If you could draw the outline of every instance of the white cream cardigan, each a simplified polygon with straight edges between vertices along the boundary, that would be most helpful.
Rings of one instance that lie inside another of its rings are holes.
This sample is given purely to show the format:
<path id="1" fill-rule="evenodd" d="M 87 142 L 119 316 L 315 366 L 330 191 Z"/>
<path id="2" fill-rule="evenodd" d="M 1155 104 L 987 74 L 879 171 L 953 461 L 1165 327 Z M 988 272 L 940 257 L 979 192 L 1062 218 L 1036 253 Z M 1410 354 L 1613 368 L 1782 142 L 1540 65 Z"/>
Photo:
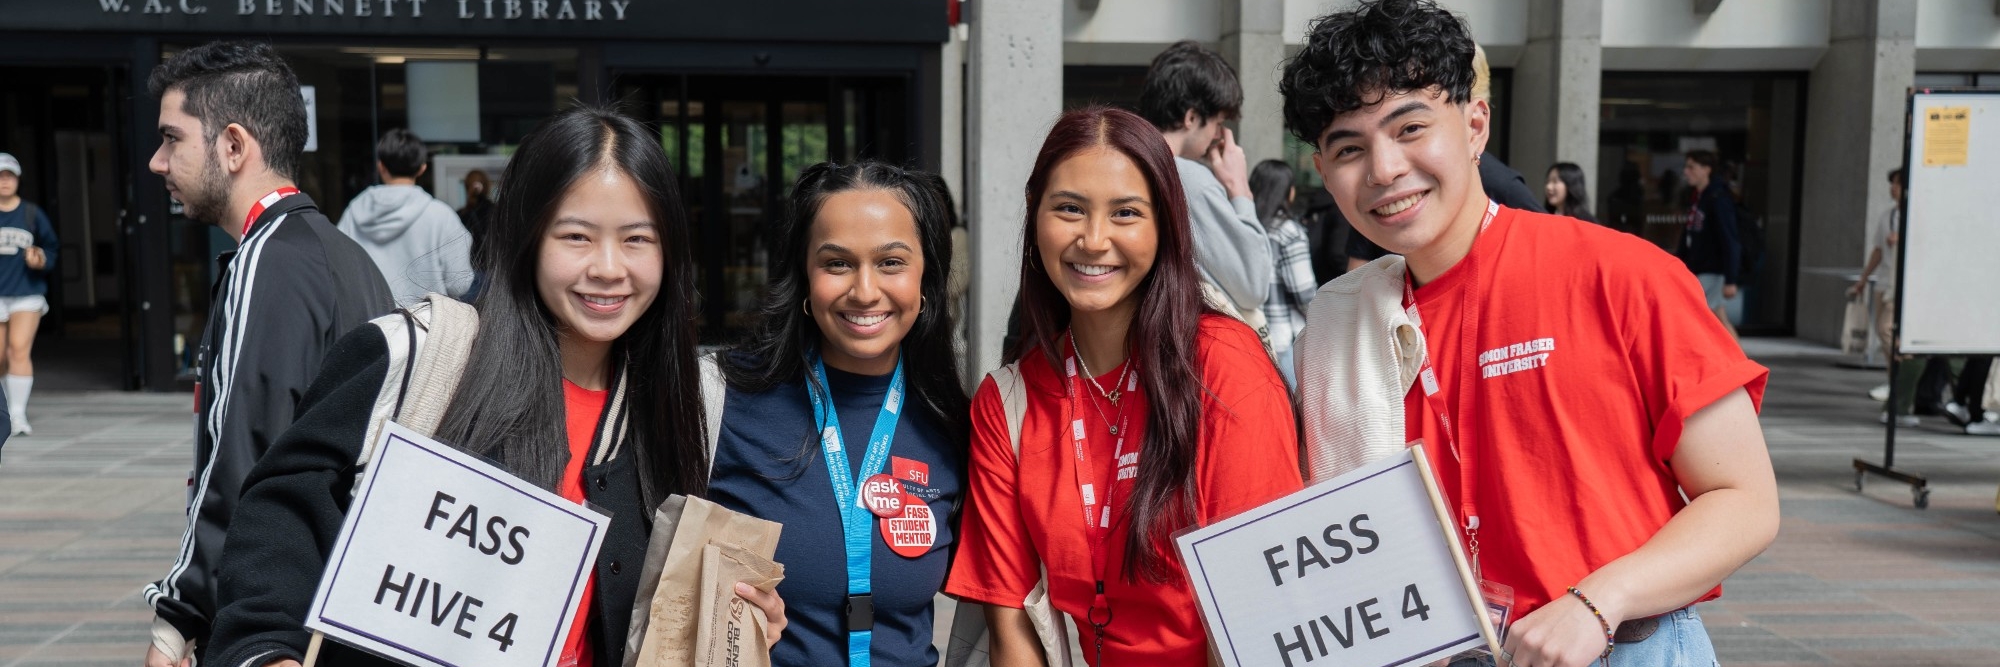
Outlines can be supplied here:
<path id="1" fill-rule="evenodd" d="M 1306 326 L 1295 342 L 1294 360 L 1304 431 L 1308 484 L 1320 482 L 1396 453 L 1406 448 L 1404 399 L 1415 382 L 1427 351 L 1421 333 L 1401 306 L 1406 267 L 1401 255 L 1387 255 L 1322 286 L 1309 306 Z"/>

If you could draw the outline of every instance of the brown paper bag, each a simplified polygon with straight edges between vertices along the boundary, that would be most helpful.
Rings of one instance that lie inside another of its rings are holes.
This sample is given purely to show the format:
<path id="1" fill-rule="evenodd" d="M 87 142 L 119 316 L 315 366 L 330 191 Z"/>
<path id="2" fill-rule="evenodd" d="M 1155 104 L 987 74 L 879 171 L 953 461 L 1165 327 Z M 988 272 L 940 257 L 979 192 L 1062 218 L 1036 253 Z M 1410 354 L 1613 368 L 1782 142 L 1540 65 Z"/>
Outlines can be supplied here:
<path id="1" fill-rule="evenodd" d="M 729 544 L 711 543 L 703 548 L 702 579 L 706 593 L 700 597 L 699 625 L 697 629 L 695 665 L 699 667 L 770 667 L 765 631 L 766 616 L 761 609 L 736 595 L 733 585 L 740 581 L 760 590 L 771 591 L 783 578 L 783 566 L 766 557 Z"/>
<path id="2" fill-rule="evenodd" d="M 653 515 L 653 529 L 642 568 L 626 643 L 622 667 L 636 667 L 651 617 L 651 609 L 666 557 L 686 503 L 686 496 L 672 495 L 663 502 Z"/>
<path id="3" fill-rule="evenodd" d="M 727 544 L 768 559 L 774 554 L 782 525 L 735 512 L 700 498 L 685 498 L 678 520 L 672 526 L 655 525 L 655 541 L 661 533 L 670 533 L 650 600 L 644 600 L 647 618 L 643 625 L 635 618 L 629 637 L 640 636 L 639 651 L 628 653 L 628 667 L 684 667 L 695 664 L 697 630 L 701 625 L 699 596 L 710 589 L 702 582 L 704 548 L 711 543 Z M 733 581 L 724 587 L 733 599 Z"/>

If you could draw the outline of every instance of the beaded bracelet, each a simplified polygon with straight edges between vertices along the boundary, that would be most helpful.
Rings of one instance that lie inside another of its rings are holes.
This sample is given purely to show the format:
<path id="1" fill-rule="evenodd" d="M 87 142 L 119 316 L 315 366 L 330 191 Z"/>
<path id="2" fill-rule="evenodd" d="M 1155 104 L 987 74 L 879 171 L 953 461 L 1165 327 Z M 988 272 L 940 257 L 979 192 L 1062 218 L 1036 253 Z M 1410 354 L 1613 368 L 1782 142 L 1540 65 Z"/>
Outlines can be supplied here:
<path id="1" fill-rule="evenodd" d="M 1567 592 L 1579 599 L 1596 618 L 1605 633 L 1607 646 L 1599 658 L 1604 659 L 1611 655 L 1615 647 L 1614 632 L 1608 621 L 1589 598 L 1575 586 L 1567 587 Z"/>

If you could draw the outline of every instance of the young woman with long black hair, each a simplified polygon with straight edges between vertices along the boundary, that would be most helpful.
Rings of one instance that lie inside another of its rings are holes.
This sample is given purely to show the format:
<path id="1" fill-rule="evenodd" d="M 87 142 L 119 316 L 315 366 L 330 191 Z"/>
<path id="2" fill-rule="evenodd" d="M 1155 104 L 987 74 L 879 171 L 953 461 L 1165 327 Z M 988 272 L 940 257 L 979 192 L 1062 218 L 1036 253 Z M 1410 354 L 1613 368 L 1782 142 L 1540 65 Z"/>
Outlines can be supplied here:
<path id="1" fill-rule="evenodd" d="M 709 498 L 726 507 L 785 524 L 775 557 L 787 568 L 778 590 L 787 602 L 790 628 L 771 653 L 774 665 L 934 666 L 932 600 L 944 581 L 954 534 L 948 518 L 960 497 L 964 479 L 967 399 L 960 384 L 948 312 L 951 214 L 937 178 L 878 162 L 822 163 L 805 169 L 793 190 L 788 212 L 771 231 L 771 282 L 751 337 L 723 358 L 727 387 Z"/>
<path id="2" fill-rule="evenodd" d="M 1577 164 L 1566 162 L 1560 162 L 1550 167 L 1545 184 L 1545 202 L 1547 210 L 1551 213 L 1594 223 L 1599 222 L 1592 212 L 1584 172 Z"/>
<path id="3" fill-rule="evenodd" d="M 701 394 L 695 352 L 693 272 L 687 224 L 667 159 L 652 131 L 617 112 L 580 105 L 551 117 L 524 139 L 502 179 L 506 183 L 476 265 L 490 280 L 477 302 L 478 326 L 467 364 L 435 435 L 440 440 L 495 461 L 518 477 L 606 511 L 612 518 L 576 620 L 561 650 L 564 665 L 620 665 L 654 509 L 668 494 L 702 494 L 707 471 Z M 302 656 L 310 634 L 301 626 L 342 521 L 377 415 L 398 401 L 407 319 L 394 313 L 348 334 L 335 347 L 301 405 L 301 415 L 250 475 L 225 548 L 222 604 L 206 662 L 222 665 L 288 665 Z M 322 665 L 388 664 L 377 658 L 328 642 L 319 657 Z M 739 587 L 738 592 L 765 609 L 778 637 L 785 613 L 777 597 Z"/>
<path id="4" fill-rule="evenodd" d="M 1076 620 L 1086 657 L 1096 665 L 1204 665 L 1209 655 L 1191 591 L 1169 540 L 1172 532 L 1257 505 L 1301 487 L 1296 428 L 1286 388 L 1252 329 L 1203 305 L 1185 203 L 1171 152 L 1148 122 L 1125 111 L 1092 106 L 1062 115 L 1044 142 L 1028 181 L 1021 279 L 1024 342 L 1006 355 L 1025 387 L 1017 457 L 1001 392 L 992 376 L 982 383 L 972 403 L 971 492 L 948 593 L 984 604 L 991 628 L 993 665 L 1040 665 L 1043 655 L 1022 605 L 1045 566 L 1052 606 Z"/>

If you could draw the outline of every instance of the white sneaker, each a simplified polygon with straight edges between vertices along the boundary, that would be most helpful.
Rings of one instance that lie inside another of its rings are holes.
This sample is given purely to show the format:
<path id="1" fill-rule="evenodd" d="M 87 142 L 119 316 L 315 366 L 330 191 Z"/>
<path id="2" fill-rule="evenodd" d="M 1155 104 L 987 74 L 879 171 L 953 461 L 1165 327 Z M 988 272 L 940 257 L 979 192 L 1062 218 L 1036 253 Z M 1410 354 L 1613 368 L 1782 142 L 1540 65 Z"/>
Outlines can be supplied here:
<path id="1" fill-rule="evenodd" d="M 1877 386 L 1869 390 L 1868 394 L 1871 399 L 1880 402 L 1887 402 L 1890 389 L 1890 385 L 1885 383 Z"/>
<path id="2" fill-rule="evenodd" d="M 1964 425 L 1969 424 L 1972 420 L 1970 412 L 1962 405 L 1954 401 L 1946 403 L 1944 410 L 1952 421 L 1958 425 Z"/>
<path id="3" fill-rule="evenodd" d="M 11 419 L 12 426 L 11 433 L 14 435 L 32 435 L 32 429 L 28 422 L 24 419 Z"/>
<path id="4" fill-rule="evenodd" d="M 1991 436 L 2000 435 L 2000 422 L 1990 421 L 1973 422 L 1964 427 L 1964 432 L 1969 435 L 1984 435 Z"/>
<path id="5" fill-rule="evenodd" d="M 1898 427 L 1914 427 L 1918 426 L 1920 422 L 1918 417 L 1914 415 L 1898 415 L 1895 420 Z M 1881 413 L 1878 419 L 1878 423 L 1889 424 L 1889 415 L 1886 411 Z"/>

